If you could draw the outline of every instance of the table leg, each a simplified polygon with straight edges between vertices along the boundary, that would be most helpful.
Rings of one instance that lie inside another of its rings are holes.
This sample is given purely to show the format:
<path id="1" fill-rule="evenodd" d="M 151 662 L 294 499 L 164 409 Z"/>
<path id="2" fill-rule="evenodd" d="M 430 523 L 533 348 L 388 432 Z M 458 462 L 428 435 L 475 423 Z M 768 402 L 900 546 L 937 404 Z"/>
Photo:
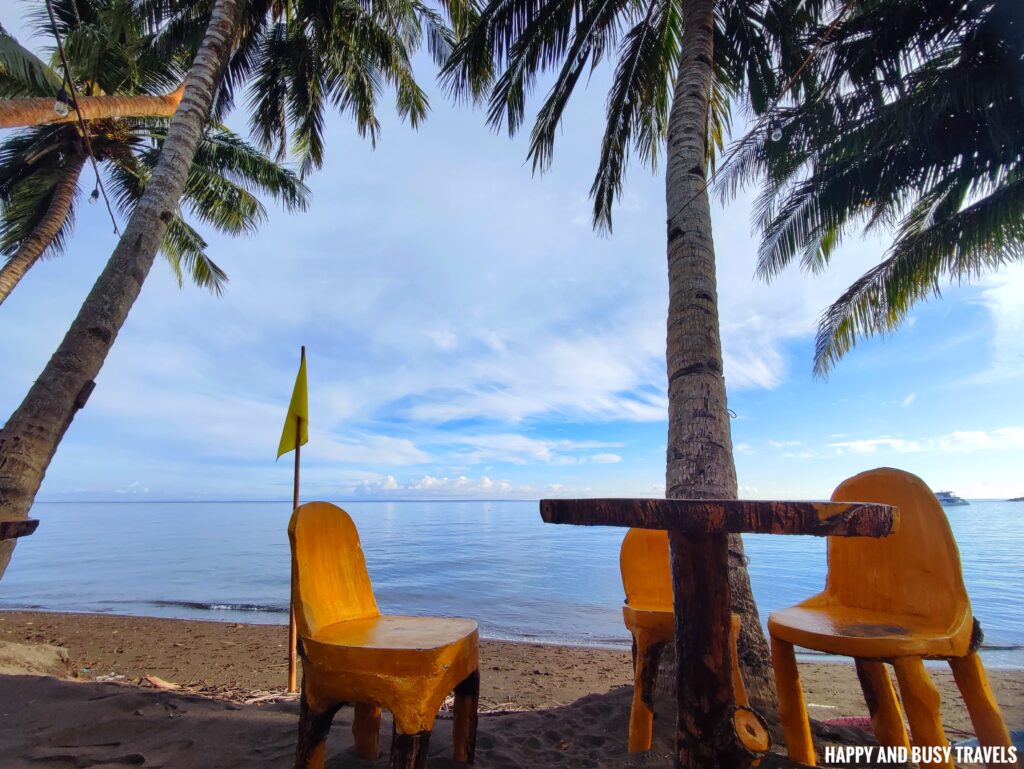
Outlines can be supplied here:
<path id="1" fill-rule="evenodd" d="M 735 706 L 730 645 L 731 601 L 728 574 L 728 551 L 726 535 L 691 535 L 670 531 L 672 578 L 675 604 L 678 714 L 676 766 L 684 769 L 741 769 L 750 765 L 753 758 L 739 743 L 733 721 Z"/>

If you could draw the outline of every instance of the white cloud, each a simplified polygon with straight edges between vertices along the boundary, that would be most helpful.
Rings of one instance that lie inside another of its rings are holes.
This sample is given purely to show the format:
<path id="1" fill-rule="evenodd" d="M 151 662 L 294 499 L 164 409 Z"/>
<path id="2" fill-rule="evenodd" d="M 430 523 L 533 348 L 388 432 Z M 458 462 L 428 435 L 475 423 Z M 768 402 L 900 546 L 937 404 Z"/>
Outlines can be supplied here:
<path id="1" fill-rule="evenodd" d="M 936 437 L 915 440 L 886 436 L 875 438 L 830 443 L 827 447 L 836 449 L 838 453 L 876 454 L 882 451 L 897 453 L 941 452 L 955 452 L 985 450 L 1016 450 L 1024 448 L 1024 428 L 1012 426 L 992 430 L 956 431 Z"/>
<path id="2" fill-rule="evenodd" d="M 622 460 L 621 456 L 611 453 L 601 453 L 592 455 L 588 457 L 589 462 L 600 464 L 611 464 L 620 463 Z"/>
<path id="3" fill-rule="evenodd" d="M 1024 376 L 1024 265 L 1016 264 L 1006 267 L 985 281 L 981 299 L 991 314 L 995 329 L 991 339 L 992 358 L 990 369 L 979 377 L 975 377 L 973 381 L 990 381 Z"/>
<path id="4" fill-rule="evenodd" d="M 464 475 L 449 477 L 439 477 L 424 475 L 401 483 L 397 482 L 394 476 L 389 475 L 379 479 L 363 481 L 352 488 L 353 493 L 360 496 L 391 496 L 462 497 L 529 496 L 537 491 L 527 486 L 518 486 L 508 481 L 502 480 L 496 481 L 487 476 L 471 478 Z"/>
<path id="5" fill-rule="evenodd" d="M 538 439 L 515 433 L 448 435 L 443 439 L 457 447 L 455 457 L 467 464 L 477 464 L 491 462 L 506 462 L 518 465 L 537 463 L 559 465 L 580 463 L 586 460 L 580 453 L 589 450 L 619 446 L 620 443 L 583 440 L 555 439 Z M 613 454 L 597 454 L 603 457 L 613 457 Z"/>
<path id="6" fill-rule="evenodd" d="M 902 400 L 902 404 L 904 407 L 908 407 L 913 404 L 916 399 L 916 393 L 911 393 Z"/>
<path id="7" fill-rule="evenodd" d="M 834 448 L 839 452 L 849 452 L 857 454 L 877 454 L 881 448 L 897 452 L 910 452 L 922 450 L 920 442 L 890 437 L 877 438 L 846 441 L 828 444 L 829 448 Z"/>

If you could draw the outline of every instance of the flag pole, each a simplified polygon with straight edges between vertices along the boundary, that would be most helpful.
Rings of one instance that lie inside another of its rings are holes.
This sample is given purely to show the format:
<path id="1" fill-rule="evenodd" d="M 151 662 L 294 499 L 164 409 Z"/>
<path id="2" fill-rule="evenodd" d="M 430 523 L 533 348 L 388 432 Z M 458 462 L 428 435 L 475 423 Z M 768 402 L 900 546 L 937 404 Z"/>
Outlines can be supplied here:
<path id="1" fill-rule="evenodd" d="M 297 680 L 297 626 L 291 589 L 289 595 L 289 648 L 288 671 L 288 692 L 293 693 L 298 691 Z M 293 512 L 299 506 L 301 431 L 301 416 L 296 421 L 296 438 L 294 468 L 293 499 Z M 305 360 L 305 347 L 304 344 L 301 348 L 301 361 Z M 290 581 L 294 580 L 293 573 Z"/>

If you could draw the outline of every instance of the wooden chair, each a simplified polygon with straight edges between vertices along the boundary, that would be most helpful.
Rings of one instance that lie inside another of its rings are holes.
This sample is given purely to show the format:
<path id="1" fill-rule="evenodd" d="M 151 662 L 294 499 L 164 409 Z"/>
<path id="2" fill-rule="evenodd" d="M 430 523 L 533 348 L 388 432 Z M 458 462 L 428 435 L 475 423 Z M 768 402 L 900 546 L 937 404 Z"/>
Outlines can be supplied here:
<path id="1" fill-rule="evenodd" d="M 392 711 L 394 728 L 390 760 L 391 769 L 422 769 L 426 764 L 428 744 L 435 717 L 447 694 L 454 689 L 454 760 L 473 763 L 479 689 L 477 623 L 468 619 L 382 616 L 376 604 L 356 529 L 346 512 L 327 502 L 311 502 L 296 508 L 288 526 L 292 557 L 292 597 L 300 641 L 303 675 L 295 769 L 323 769 L 326 739 L 334 715 L 343 704 L 355 704 L 353 731 L 357 756 L 372 760 L 378 756 L 381 708 Z"/>
<path id="2" fill-rule="evenodd" d="M 958 550 L 945 515 L 934 495 L 919 477 L 890 467 L 862 473 L 841 483 L 832 500 L 886 503 L 899 507 L 899 529 L 883 539 L 833 537 L 828 540 L 828 571 L 825 591 L 790 608 L 771 613 L 768 623 L 780 710 L 790 758 L 813 766 L 815 758 L 793 645 L 854 658 L 877 738 L 882 745 L 909 747 L 903 714 L 884 662 L 893 664 L 915 745 L 944 747 L 948 745 L 940 718 L 938 691 L 922 663 L 925 658 L 948 659 L 981 745 L 1011 747 L 1010 738 L 975 648 L 975 622 L 963 581 Z M 930 765 L 953 767 L 952 762 Z"/>
<path id="3" fill-rule="evenodd" d="M 649 751 L 652 742 L 653 702 L 660 660 L 665 645 L 673 641 L 675 632 L 668 535 L 666 531 L 633 528 L 627 532 L 620 549 L 620 570 L 626 597 L 623 613 L 624 621 L 633 638 L 634 690 L 629 724 L 628 749 L 631 753 Z M 730 639 L 733 649 L 733 685 L 737 705 L 748 706 L 748 700 L 737 662 L 737 646 L 740 623 L 739 615 L 731 615 Z"/>

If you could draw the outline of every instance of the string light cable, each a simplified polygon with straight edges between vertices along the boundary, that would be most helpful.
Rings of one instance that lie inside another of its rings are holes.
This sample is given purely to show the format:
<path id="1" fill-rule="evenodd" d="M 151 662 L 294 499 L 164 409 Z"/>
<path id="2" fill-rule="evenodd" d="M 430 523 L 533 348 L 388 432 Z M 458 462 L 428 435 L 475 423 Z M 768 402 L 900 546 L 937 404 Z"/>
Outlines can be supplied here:
<path id="1" fill-rule="evenodd" d="M 57 95 L 54 107 L 55 112 L 62 117 L 68 115 L 71 107 L 75 110 L 78 125 L 94 170 L 96 182 L 95 187 L 90 196 L 90 202 L 94 203 L 101 195 L 104 201 L 113 226 L 113 233 L 119 237 L 121 233 L 101 178 L 99 167 L 93 150 L 87 125 L 79 106 L 76 91 L 67 60 L 63 43 L 58 30 L 51 0 L 45 0 L 53 35 L 55 39 L 63 72 L 63 84 Z"/>

